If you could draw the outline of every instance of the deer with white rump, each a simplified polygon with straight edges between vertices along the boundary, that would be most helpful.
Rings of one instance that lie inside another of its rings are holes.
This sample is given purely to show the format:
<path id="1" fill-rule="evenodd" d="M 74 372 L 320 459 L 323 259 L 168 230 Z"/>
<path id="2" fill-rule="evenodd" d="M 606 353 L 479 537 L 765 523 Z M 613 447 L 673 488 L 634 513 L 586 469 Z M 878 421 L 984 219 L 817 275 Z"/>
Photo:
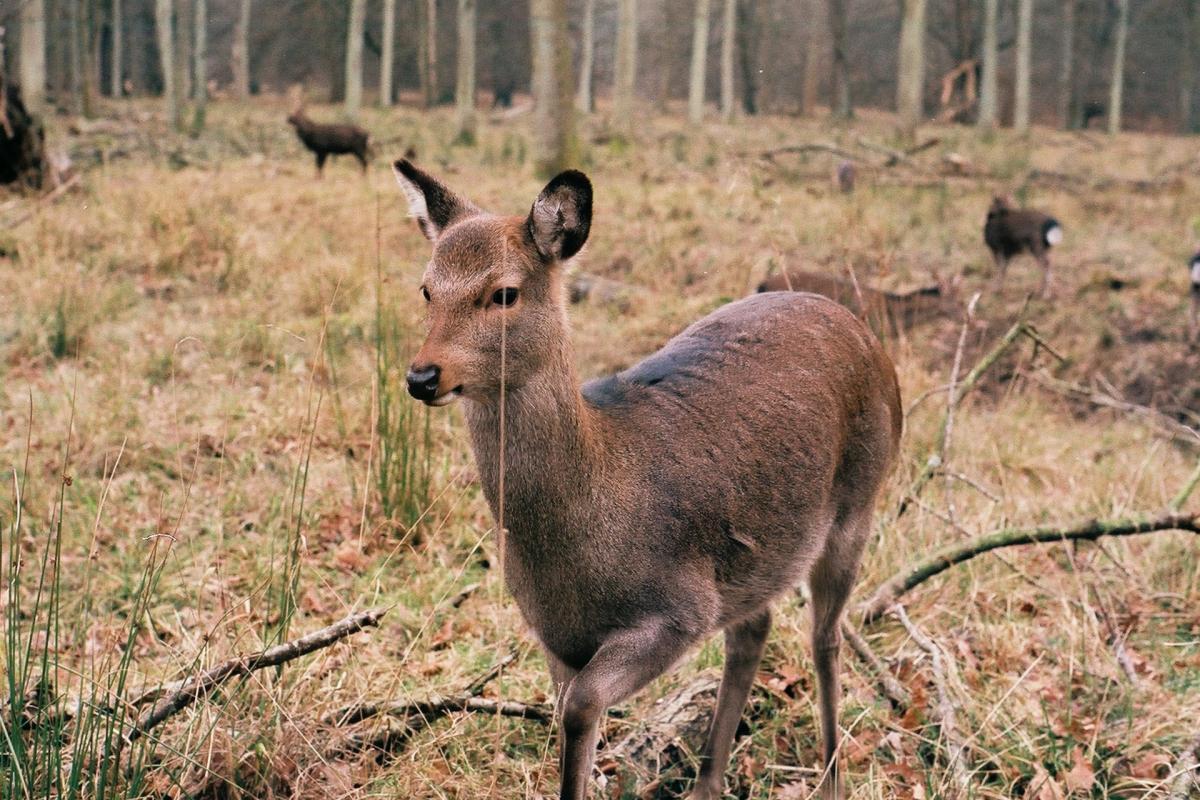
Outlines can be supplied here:
<path id="1" fill-rule="evenodd" d="M 814 655 L 819 688 L 826 798 L 842 796 L 837 766 L 840 622 L 869 532 L 876 496 L 896 457 L 902 421 L 895 370 L 877 340 L 852 313 L 829 299 L 803 293 L 767 292 L 726 305 L 686 329 L 653 355 L 624 372 L 580 385 L 574 365 L 563 285 L 563 265 L 584 247 L 592 219 L 592 185 L 583 173 L 568 170 L 550 181 L 524 217 L 483 212 L 404 159 L 393 165 L 414 217 L 434 247 L 420 287 L 427 308 L 428 334 L 407 375 L 409 393 L 428 404 L 441 407 L 461 398 L 486 500 L 504 528 L 504 579 L 541 643 L 560 697 L 562 799 L 585 798 L 604 712 L 671 668 L 713 631 L 723 630 L 727 647 L 723 678 L 692 799 L 720 798 L 729 751 L 770 630 L 770 603 L 803 580 L 811 587 Z"/>

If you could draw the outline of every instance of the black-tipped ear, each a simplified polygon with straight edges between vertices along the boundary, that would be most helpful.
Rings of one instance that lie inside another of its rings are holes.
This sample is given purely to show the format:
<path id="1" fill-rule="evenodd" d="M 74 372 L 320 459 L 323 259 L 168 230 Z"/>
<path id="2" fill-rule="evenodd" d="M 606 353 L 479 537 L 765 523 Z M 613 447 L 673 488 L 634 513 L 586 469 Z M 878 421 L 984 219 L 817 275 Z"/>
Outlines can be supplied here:
<path id="1" fill-rule="evenodd" d="M 479 209 L 456 195 L 439 181 L 416 167 L 408 159 L 400 159 L 393 163 L 394 174 L 409 204 L 409 215 L 415 218 L 428 239 L 435 241 L 445 229 L 455 222 L 479 213 Z"/>
<path id="2" fill-rule="evenodd" d="M 585 173 L 569 169 L 553 178 L 540 193 L 531 210 L 527 222 L 528 233 L 541 256 L 548 261 L 564 261 L 576 255 L 587 241 L 592 215 L 592 186 Z"/>

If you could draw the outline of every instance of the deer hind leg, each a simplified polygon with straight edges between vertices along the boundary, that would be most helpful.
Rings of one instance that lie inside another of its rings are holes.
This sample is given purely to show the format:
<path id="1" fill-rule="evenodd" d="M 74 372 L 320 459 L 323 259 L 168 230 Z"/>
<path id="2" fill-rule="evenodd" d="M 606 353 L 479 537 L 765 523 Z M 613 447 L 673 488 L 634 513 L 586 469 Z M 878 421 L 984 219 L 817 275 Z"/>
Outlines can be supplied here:
<path id="1" fill-rule="evenodd" d="M 998 292 L 1003 288 L 1009 259 L 1007 255 L 998 250 L 993 252 L 993 256 L 996 270 L 996 275 L 994 283 L 995 290 Z"/>
<path id="2" fill-rule="evenodd" d="M 1040 289 L 1040 293 L 1043 298 L 1048 298 L 1052 295 L 1051 284 L 1051 266 L 1049 257 L 1047 252 L 1043 250 L 1035 254 L 1037 260 L 1042 271 L 1042 280 Z"/>
<path id="3" fill-rule="evenodd" d="M 843 783 L 837 759 L 840 734 L 838 726 L 838 709 L 840 698 L 840 673 L 841 623 L 843 612 L 857 574 L 860 552 L 869 532 L 870 510 L 854 515 L 832 532 L 826 551 L 814 567 L 810 577 L 812 596 L 812 641 L 814 661 L 817 674 L 823 748 L 823 767 L 822 797 L 826 800 L 840 800 L 843 796 Z"/>
<path id="4" fill-rule="evenodd" d="M 328 157 L 328 153 L 324 152 L 318 152 L 315 156 L 316 170 L 318 179 L 323 176 L 323 168 Z"/>
<path id="5" fill-rule="evenodd" d="M 634 693 L 665 671 L 684 655 L 698 637 L 686 634 L 661 619 L 653 619 L 633 628 L 617 631 L 608 637 L 585 666 L 571 680 L 564 693 L 561 724 L 563 738 L 561 764 L 561 800 L 584 800 L 595 757 L 601 719 L 607 708 Z"/>
<path id="6" fill-rule="evenodd" d="M 714 714 L 703 753 L 696 783 L 689 800 L 717 800 L 723 795 L 724 775 L 737 727 L 760 662 L 771 625 L 770 610 L 763 610 L 759 614 L 725 629 L 725 665 Z"/>

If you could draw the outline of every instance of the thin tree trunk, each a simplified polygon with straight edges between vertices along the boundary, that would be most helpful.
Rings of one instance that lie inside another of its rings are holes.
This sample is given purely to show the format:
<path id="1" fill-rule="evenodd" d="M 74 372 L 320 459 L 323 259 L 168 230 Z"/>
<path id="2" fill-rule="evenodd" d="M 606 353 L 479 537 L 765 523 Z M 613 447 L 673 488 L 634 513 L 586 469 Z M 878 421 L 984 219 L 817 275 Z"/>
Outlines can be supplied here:
<path id="1" fill-rule="evenodd" d="M 991 130 L 995 128 L 997 121 L 998 93 L 998 72 L 997 68 L 998 52 L 997 32 L 998 0 L 985 0 L 983 44 L 982 53 L 982 74 L 979 99 L 979 109 L 977 124 L 980 129 Z"/>
<path id="2" fill-rule="evenodd" d="M 825 48 L 825 30 L 818 20 L 821 8 L 819 0 L 804 0 L 802 6 L 806 12 L 807 24 L 802 56 L 803 81 L 801 91 L 801 114 L 806 115 L 814 113 L 819 101 L 821 82 L 823 71 L 821 61 Z"/>
<path id="3" fill-rule="evenodd" d="M 426 77 L 427 81 L 426 86 L 425 103 L 426 107 L 434 107 L 439 101 L 438 63 L 437 42 L 437 0 L 426 0 L 424 20 L 424 45 Z"/>
<path id="4" fill-rule="evenodd" d="M 925 39 L 926 33 L 926 0 L 904 0 L 901 23 L 897 106 L 903 131 L 906 136 L 912 136 L 924 116 Z"/>
<path id="5" fill-rule="evenodd" d="M 1187 30 L 1182 54 L 1180 60 L 1180 131 L 1185 134 L 1193 132 L 1195 128 L 1193 121 L 1193 101 L 1195 89 L 1197 62 L 1195 49 L 1200 47 L 1200 0 L 1186 0 L 1185 9 Z"/>
<path id="6" fill-rule="evenodd" d="M 853 117 L 853 109 L 850 90 L 850 84 L 846 6 L 846 0 L 828 0 L 828 6 L 832 59 L 833 95 L 833 116 L 838 119 L 849 119 Z"/>
<path id="7" fill-rule="evenodd" d="M 1013 127 L 1017 133 L 1028 133 L 1030 122 L 1031 62 L 1031 47 L 1033 15 L 1033 0 L 1018 0 L 1018 15 L 1014 113 Z"/>
<path id="8" fill-rule="evenodd" d="M 173 0 L 155 0 L 155 19 L 166 116 L 169 124 L 176 128 L 180 126 L 180 109 L 176 85 L 176 74 L 174 61 L 175 49 L 173 15 L 174 17 Z"/>
<path id="9" fill-rule="evenodd" d="M 124 39 L 124 19 L 122 11 L 122 0 L 111 0 L 111 12 L 110 16 L 111 24 L 110 75 L 110 93 L 113 98 L 121 98 L 124 93 L 123 55 Z"/>
<path id="10" fill-rule="evenodd" d="M 535 133 L 535 167 L 542 176 L 550 176 L 566 168 L 572 159 L 573 129 L 573 113 L 570 51 L 567 29 L 566 0 L 531 0 L 532 84 L 535 107 L 533 125 Z"/>
<path id="11" fill-rule="evenodd" d="M 238 17 L 235 26 L 231 54 L 231 64 L 233 76 L 233 93 L 240 98 L 247 98 L 250 94 L 249 32 L 251 19 L 251 0 L 240 0 Z"/>
<path id="12" fill-rule="evenodd" d="M 695 0 L 695 10 L 693 26 L 693 36 L 689 82 L 688 109 L 689 122 L 699 124 L 703 120 L 707 63 L 707 50 L 709 34 L 709 26 L 710 4 L 709 0 Z"/>
<path id="13" fill-rule="evenodd" d="M 737 7 L 738 19 L 737 30 L 742 82 L 742 108 L 747 115 L 757 114 L 758 66 L 758 19 L 755 4 L 759 0 L 740 0 Z"/>
<path id="14" fill-rule="evenodd" d="M 379 104 L 383 107 L 393 106 L 394 98 L 393 78 L 394 70 L 396 0 L 384 0 L 383 7 L 382 38 L 380 65 L 379 96 Z"/>
<path id="15" fill-rule="evenodd" d="M 594 103 L 592 83 L 594 66 L 595 28 L 595 10 L 596 0 L 585 0 L 584 13 L 581 37 L 581 48 L 580 71 L 576 101 L 576 108 L 583 113 L 591 113 L 594 108 Z"/>
<path id="16" fill-rule="evenodd" d="M 345 112 L 350 119 L 357 119 L 361 107 L 362 95 L 363 45 L 366 9 L 366 0 L 351 0 L 349 21 L 347 32 L 345 78 Z"/>
<path id="17" fill-rule="evenodd" d="M 21 6 L 20 29 L 19 74 L 26 105 L 32 114 L 39 115 L 44 111 L 46 82 L 46 9 L 44 0 L 28 0 Z"/>
<path id="18" fill-rule="evenodd" d="M 736 42 L 736 0 L 724 0 L 722 36 L 720 101 L 722 118 L 727 122 L 733 119 L 735 108 L 734 83 L 734 57 Z"/>
<path id="19" fill-rule="evenodd" d="M 192 75 L 192 18 L 187 13 L 189 0 L 174 0 L 174 34 L 176 51 L 174 61 L 176 69 L 176 89 L 180 104 L 180 124 L 183 125 L 183 117 L 186 111 L 186 101 L 193 96 Z"/>
<path id="20" fill-rule="evenodd" d="M 1118 0 L 1118 16 L 1115 47 L 1113 60 L 1111 88 L 1108 119 L 1108 133 L 1113 136 L 1121 131 L 1121 125 L 1126 44 L 1128 32 L 1130 4 L 1128 0 Z"/>
<path id="21" fill-rule="evenodd" d="M 82 47 L 79 15 L 81 10 L 79 0 L 65 0 L 67 16 L 68 84 L 71 111 L 76 114 L 82 114 Z"/>
<path id="22" fill-rule="evenodd" d="M 456 87 L 456 107 L 460 140 L 470 143 L 474 143 L 476 119 L 475 109 L 476 95 L 476 0 L 458 0 L 457 31 L 458 35 Z"/>
<path id="23" fill-rule="evenodd" d="M 192 124 L 192 135 L 197 135 L 204 129 L 208 96 L 206 66 L 207 56 L 207 0 L 193 0 L 194 25 L 193 72 L 195 105 Z"/>
<path id="24" fill-rule="evenodd" d="M 1061 58 L 1059 76 L 1059 86 L 1058 109 L 1061 124 L 1064 129 L 1070 129 L 1072 122 L 1072 112 L 1074 92 L 1074 41 L 1077 0 L 1062 0 Z"/>
<path id="25" fill-rule="evenodd" d="M 614 127 L 623 133 L 628 133 L 632 130 L 637 66 L 637 41 L 638 37 L 637 0 L 618 0 L 618 13 L 614 84 Z"/>

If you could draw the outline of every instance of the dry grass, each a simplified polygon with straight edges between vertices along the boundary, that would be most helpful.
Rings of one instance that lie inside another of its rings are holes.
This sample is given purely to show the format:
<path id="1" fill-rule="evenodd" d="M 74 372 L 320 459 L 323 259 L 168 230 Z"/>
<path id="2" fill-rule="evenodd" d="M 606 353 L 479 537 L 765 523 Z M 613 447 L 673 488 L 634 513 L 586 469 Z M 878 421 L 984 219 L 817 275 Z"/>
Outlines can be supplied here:
<path id="1" fill-rule="evenodd" d="M 113 159 L 89 171 L 83 187 L 4 235 L 0 285 L 0 478 L 21 488 L 25 518 L 16 536 L 30 589 L 46 540 L 61 521 L 59 634 L 28 639 L 60 697 L 88 696 L 128 658 L 129 694 L 369 606 L 393 606 L 381 628 L 280 670 L 260 673 L 155 731 L 143 784 L 112 796 L 293 797 L 534 797 L 553 794 L 557 774 L 550 731 L 530 722 L 458 714 L 414 735 L 392 759 L 330 759 L 323 713 L 361 699 L 409 699 L 460 690 L 507 652 L 517 657 L 484 692 L 504 699 L 545 700 L 545 668 L 493 569 L 496 548 L 457 412 L 429 413 L 430 498 L 417 524 L 384 515 L 376 488 L 376 413 L 395 355 L 376 388 L 377 299 L 397 323 L 387 343 L 403 355 L 417 336 L 417 279 L 428 247 L 405 212 L 382 160 L 412 144 L 420 160 L 485 207 L 521 213 L 537 194 L 522 120 L 485 126 L 474 149 L 450 148 L 448 115 L 369 114 L 376 140 L 394 140 L 364 180 L 349 163 L 334 163 L 321 182 L 282 124 L 283 106 L 213 107 L 206 139 L 160 141 L 154 160 Z M 1123 389 L 1132 368 L 1150 375 L 1196 372 L 1185 343 L 1185 259 L 1200 226 L 1194 141 L 1142 135 L 1107 141 L 1050 131 L 980 143 L 969 129 L 931 129 L 943 142 L 915 159 L 922 168 L 864 169 L 855 195 L 831 191 L 829 155 L 761 162 L 758 151 L 797 141 L 888 142 L 889 120 L 867 114 L 849 131 L 806 120 L 766 119 L 690 132 L 675 118 L 648 119 L 635 144 L 593 143 L 585 165 L 597 187 L 595 227 L 581 266 L 634 287 L 628 311 L 587 304 L 572 310 L 581 373 L 589 376 L 630 364 L 698 315 L 743 293 L 771 267 L 817 264 L 891 287 L 962 273 L 966 297 L 991 277 L 979 230 L 990 193 L 1004 189 L 1053 211 L 1065 224 L 1056 300 L 1031 303 L 1028 317 L 1069 361 L 1065 367 L 1023 345 L 957 413 L 948 463 L 992 495 L 960 482 L 933 481 L 917 507 L 897 520 L 893 512 L 942 420 L 942 394 L 916 406 L 857 597 L 936 544 L 1010 524 L 1067 522 L 1162 508 L 1190 472 L 1195 450 L 1167 443 L 1136 419 L 1072 406 L 1019 376 L 1040 367 L 1084 383 L 1099 372 Z M 1089 545 L 1030 548 L 979 558 L 921 587 L 906 599 L 910 618 L 947 652 L 960 729 L 969 737 L 970 782 L 977 797 L 1163 797 L 1170 762 L 1196 734 L 1200 717 L 1200 559 L 1194 535 L 1168 533 Z M 853 798 L 940 797 L 951 784 L 936 754 L 927 655 L 890 619 L 867 631 L 918 700 L 914 711 L 896 718 L 855 664 L 847 675 L 843 722 Z M 728 784 L 737 798 L 806 797 L 817 750 L 805 613 L 784 601 Z M 906 401 L 946 383 L 958 328 L 953 319 L 894 344 Z M 966 359 L 1002 333 L 1038 277 L 1033 263 L 1015 264 L 1003 297 L 985 296 Z M 1148 192 L 1023 183 L 1029 169 L 1142 180 L 1172 166 L 1181 179 Z M 654 683 L 607 732 L 617 737 L 661 694 L 722 658 L 714 641 L 676 674 Z M 953 151 L 992 178 L 936 176 L 942 156 Z M 445 601 L 476 581 L 482 586 L 455 610 Z M 139 593 L 145 563 L 154 556 L 154 585 Z M 35 620 L 17 613 L 12 626 L 26 636 Z M 1113 275 L 1132 283 L 1119 293 L 1103 285 Z M 9 537 L 12 502 L 0 514 Z"/>

